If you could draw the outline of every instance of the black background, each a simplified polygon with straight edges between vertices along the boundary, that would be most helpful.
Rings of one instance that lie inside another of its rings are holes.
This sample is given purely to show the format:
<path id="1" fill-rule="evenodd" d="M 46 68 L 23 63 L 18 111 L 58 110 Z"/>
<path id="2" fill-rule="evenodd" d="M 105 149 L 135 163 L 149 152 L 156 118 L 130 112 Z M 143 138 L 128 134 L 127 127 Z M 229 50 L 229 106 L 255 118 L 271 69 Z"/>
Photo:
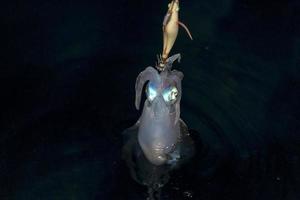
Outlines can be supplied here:
<path id="1" fill-rule="evenodd" d="M 161 23 L 167 7 L 167 1 L 118 0 L 114 1 L 48 1 L 29 0 L 20 2 L 1 1 L 1 46 L 2 51 L 0 71 L 1 112 L 0 141 L 0 199 L 34 200 L 39 199 L 146 199 L 146 189 L 132 180 L 125 165 L 121 160 L 122 130 L 130 126 L 138 119 L 140 112 L 134 109 L 134 87 L 136 75 L 146 67 L 155 63 L 156 57 L 161 51 L 162 42 Z M 184 73 L 181 117 L 193 131 L 198 147 L 194 160 L 173 175 L 169 183 L 163 188 L 162 199 L 201 199 L 205 200 L 278 199 L 294 200 L 299 199 L 300 160 L 300 116 L 300 35 L 300 2 L 296 0 L 186 0 L 181 0 L 180 19 L 188 26 L 195 40 L 191 42 L 182 28 L 172 53 L 182 53 L 182 62 L 173 66 Z"/>

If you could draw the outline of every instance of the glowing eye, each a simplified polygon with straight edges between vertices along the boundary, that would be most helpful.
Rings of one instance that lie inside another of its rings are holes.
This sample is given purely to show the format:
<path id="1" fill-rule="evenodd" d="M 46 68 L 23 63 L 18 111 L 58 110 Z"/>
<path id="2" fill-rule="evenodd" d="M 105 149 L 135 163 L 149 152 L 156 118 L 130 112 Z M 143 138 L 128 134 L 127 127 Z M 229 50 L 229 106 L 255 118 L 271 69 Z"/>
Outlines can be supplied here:
<path id="1" fill-rule="evenodd" d="M 152 83 L 149 83 L 146 88 L 146 94 L 149 101 L 153 101 L 153 100 L 157 95 L 157 93 L 156 89 Z"/>
<path id="2" fill-rule="evenodd" d="M 173 87 L 169 87 L 163 91 L 163 95 L 164 101 L 168 103 L 172 103 L 176 101 L 178 93 L 178 91 L 176 87 L 172 86 Z"/>

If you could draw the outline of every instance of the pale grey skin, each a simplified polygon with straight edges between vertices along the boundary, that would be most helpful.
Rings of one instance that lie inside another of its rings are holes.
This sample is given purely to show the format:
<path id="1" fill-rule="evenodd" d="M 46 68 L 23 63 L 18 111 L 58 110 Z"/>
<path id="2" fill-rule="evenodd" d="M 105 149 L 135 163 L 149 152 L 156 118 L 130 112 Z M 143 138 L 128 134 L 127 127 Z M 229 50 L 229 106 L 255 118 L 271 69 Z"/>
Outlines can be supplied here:
<path id="1" fill-rule="evenodd" d="M 176 70 L 171 70 L 173 62 L 178 59 L 180 62 L 180 54 L 177 54 L 167 59 L 165 69 L 159 73 L 154 67 L 148 67 L 138 75 L 135 86 L 136 92 L 135 107 L 139 109 L 141 99 L 141 95 L 144 84 L 148 81 L 157 86 L 157 96 L 151 101 L 148 99 L 145 100 L 143 111 L 141 116 L 137 123 L 139 124 L 138 137 L 138 141 L 146 158 L 154 165 L 161 165 L 166 163 L 171 159 L 171 156 L 176 146 L 180 139 L 180 111 L 181 89 L 181 82 L 183 78 L 183 73 Z M 170 103 L 165 101 L 162 95 L 162 92 L 165 86 L 176 86 L 178 93 L 175 101 Z"/>

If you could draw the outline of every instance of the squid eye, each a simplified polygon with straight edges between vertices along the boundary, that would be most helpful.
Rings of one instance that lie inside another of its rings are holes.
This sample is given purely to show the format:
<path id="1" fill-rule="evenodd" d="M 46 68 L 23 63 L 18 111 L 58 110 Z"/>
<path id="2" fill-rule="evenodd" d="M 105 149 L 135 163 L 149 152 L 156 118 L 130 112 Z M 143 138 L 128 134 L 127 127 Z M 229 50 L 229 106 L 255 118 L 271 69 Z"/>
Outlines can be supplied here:
<path id="1" fill-rule="evenodd" d="M 168 103 L 174 103 L 176 101 L 178 93 L 178 91 L 176 87 L 172 86 L 173 87 L 169 87 L 163 91 L 163 97 L 165 102 Z"/>
<path id="2" fill-rule="evenodd" d="M 156 89 L 152 83 L 149 83 L 146 88 L 146 92 L 147 98 L 149 101 L 153 101 L 156 96 L 157 96 L 157 92 Z"/>

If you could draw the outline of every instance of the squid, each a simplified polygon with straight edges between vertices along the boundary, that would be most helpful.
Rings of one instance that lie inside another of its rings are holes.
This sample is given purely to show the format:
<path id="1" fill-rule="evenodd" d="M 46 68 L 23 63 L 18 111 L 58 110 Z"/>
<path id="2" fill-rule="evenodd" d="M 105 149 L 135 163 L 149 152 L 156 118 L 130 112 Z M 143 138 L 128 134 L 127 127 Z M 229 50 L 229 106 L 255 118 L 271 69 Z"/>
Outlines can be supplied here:
<path id="1" fill-rule="evenodd" d="M 179 167 L 184 163 L 192 158 L 194 151 L 194 143 L 189 133 L 188 127 L 180 117 L 180 105 L 182 93 L 182 87 L 181 83 L 184 76 L 182 72 L 171 68 L 176 59 L 179 63 L 181 59 L 181 54 L 176 54 L 169 57 L 169 54 L 175 42 L 180 24 L 187 32 L 191 39 L 193 39 L 187 27 L 178 20 L 179 0 L 172 0 L 168 7 L 168 10 L 163 21 L 163 49 L 162 53 L 158 58 L 158 62 L 155 67 L 150 66 L 146 68 L 137 76 L 135 86 L 135 107 L 139 111 L 144 86 L 146 85 L 145 89 L 146 97 L 141 115 L 134 125 L 123 132 L 125 142 L 122 152 L 122 156 L 130 170 L 133 179 L 142 184 L 148 186 L 149 199 L 153 199 L 154 193 L 159 193 L 161 187 L 169 181 L 169 172 Z"/>
<path id="2" fill-rule="evenodd" d="M 149 82 L 146 87 L 146 94 L 147 98 L 145 102 L 142 114 L 139 120 L 138 141 L 146 157 L 152 164 L 157 165 L 165 164 L 168 160 L 172 159 L 172 153 L 176 147 L 177 142 L 180 140 L 180 111 L 181 89 L 181 81 L 183 78 L 183 73 L 176 70 L 171 70 L 172 64 L 175 60 L 180 59 L 180 54 L 176 54 L 166 60 L 165 70 L 160 73 L 153 67 L 148 67 L 138 75 L 135 88 L 136 94 L 135 106 L 138 110 L 140 104 L 142 89 L 147 80 Z"/>
<path id="3" fill-rule="evenodd" d="M 180 154 L 176 148 L 182 134 L 180 128 L 186 126 L 180 118 L 181 82 L 183 78 L 183 73 L 176 70 L 172 70 L 172 64 L 177 59 L 180 63 L 181 54 L 176 54 L 168 58 L 170 52 L 177 38 L 179 26 L 180 25 L 186 30 L 191 39 L 193 39 L 187 27 L 183 23 L 179 21 L 179 0 L 172 0 L 172 2 L 168 4 L 168 10 L 164 18 L 162 27 L 163 31 L 163 51 L 161 56 L 158 60 L 158 64 L 156 66 L 157 70 L 152 67 L 148 67 L 138 75 L 135 86 L 136 94 L 135 105 L 138 110 L 141 99 L 141 94 L 144 84 L 148 81 L 146 88 L 146 92 L 147 98 L 145 102 L 142 114 L 138 122 L 138 142 L 146 157 L 153 165 L 161 165 L 175 160 L 180 157 Z"/>

